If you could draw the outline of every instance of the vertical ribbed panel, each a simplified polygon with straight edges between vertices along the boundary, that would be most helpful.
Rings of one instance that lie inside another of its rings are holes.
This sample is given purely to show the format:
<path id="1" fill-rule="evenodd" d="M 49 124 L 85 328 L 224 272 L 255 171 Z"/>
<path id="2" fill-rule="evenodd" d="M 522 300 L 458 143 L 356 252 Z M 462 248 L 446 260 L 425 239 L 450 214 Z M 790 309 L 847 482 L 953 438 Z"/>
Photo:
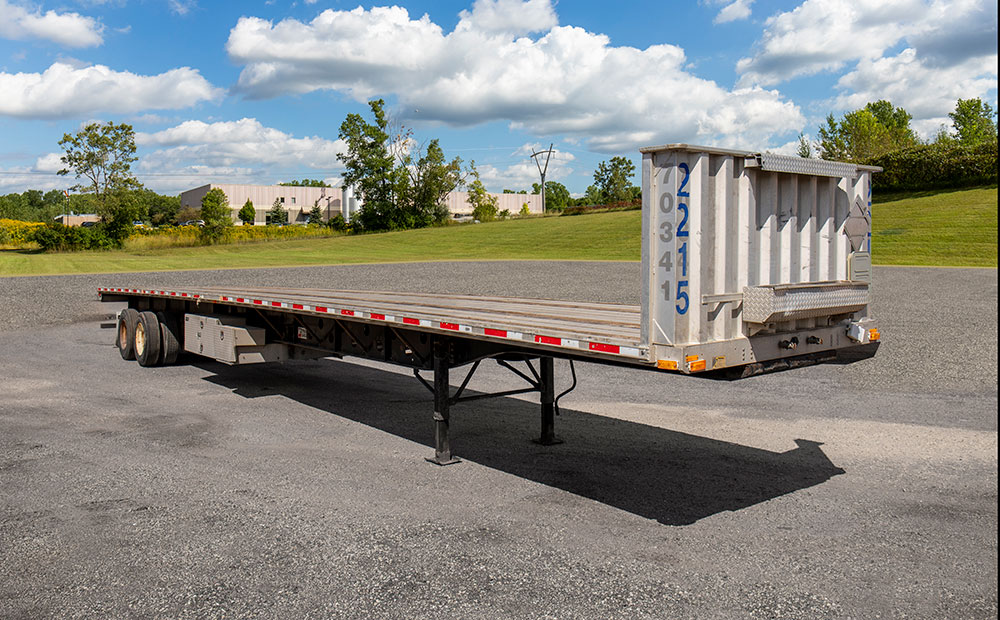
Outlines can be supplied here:
<path id="1" fill-rule="evenodd" d="M 742 319 L 741 293 L 745 287 L 803 284 L 847 280 L 850 243 L 843 230 L 852 205 L 859 196 L 868 204 L 870 171 L 858 169 L 855 175 L 844 177 L 762 170 L 749 153 L 683 146 L 643 149 L 643 252 L 644 294 L 644 343 L 679 345 L 728 340 L 748 335 Z M 790 328 L 815 325 L 819 319 L 810 317 L 790 322 Z M 687 295 L 687 312 L 683 312 L 683 295 Z M 687 208 L 686 227 L 680 227 Z"/>

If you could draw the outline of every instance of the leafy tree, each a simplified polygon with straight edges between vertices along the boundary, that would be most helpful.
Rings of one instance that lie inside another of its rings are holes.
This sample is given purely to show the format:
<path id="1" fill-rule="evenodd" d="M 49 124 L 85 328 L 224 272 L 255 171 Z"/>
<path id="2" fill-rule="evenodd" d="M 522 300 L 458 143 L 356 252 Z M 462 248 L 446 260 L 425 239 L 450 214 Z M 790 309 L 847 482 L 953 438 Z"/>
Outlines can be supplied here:
<path id="1" fill-rule="evenodd" d="M 444 203 L 446 196 L 462 184 L 461 159 L 456 157 L 451 162 L 447 162 L 438 140 L 434 138 L 428 145 L 424 154 L 418 148 L 416 161 L 409 153 L 401 159 L 402 168 L 406 171 L 408 179 L 402 200 L 410 212 L 411 226 L 426 226 L 433 223 L 440 223 L 448 219 L 449 213 Z"/>
<path id="2" fill-rule="evenodd" d="M 78 191 L 92 193 L 100 197 L 108 193 L 140 186 L 138 182 L 131 173 L 130 166 L 137 160 L 133 127 L 127 124 L 116 124 L 109 122 L 103 125 L 91 122 L 74 135 L 65 134 L 58 144 L 64 149 L 65 153 L 60 159 L 67 167 L 57 172 L 62 176 L 73 172 L 79 180 L 82 176 L 87 182 L 76 185 L 72 188 Z"/>
<path id="3" fill-rule="evenodd" d="M 251 225 L 255 222 L 256 216 L 256 211 L 251 200 L 248 198 L 238 213 L 238 217 L 242 221 L 244 225 Z"/>
<path id="4" fill-rule="evenodd" d="M 998 139 L 997 126 L 995 119 L 997 114 L 988 103 L 983 102 L 980 98 L 963 100 L 959 98 L 956 104 L 955 111 L 949 114 L 955 130 L 954 138 L 964 145 L 972 146 L 985 143 L 996 143 Z"/>
<path id="5" fill-rule="evenodd" d="M 162 195 L 147 189 L 139 190 L 140 199 L 147 214 L 150 221 L 155 225 L 159 225 L 174 221 L 180 208 L 180 200 L 179 196 L 170 196 Z"/>
<path id="6" fill-rule="evenodd" d="M 594 174 L 595 185 L 600 192 L 603 202 L 623 202 L 631 199 L 631 179 L 635 172 L 635 165 L 625 157 L 615 156 L 608 162 L 601 162 Z"/>
<path id="7" fill-rule="evenodd" d="M 233 226 L 233 222 L 227 196 L 221 188 L 213 188 L 202 198 L 200 214 L 205 226 L 201 229 L 201 234 L 204 239 L 211 242 L 221 239 L 227 229 Z"/>
<path id="8" fill-rule="evenodd" d="M 184 206 L 179 209 L 174 219 L 174 223 L 178 224 L 182 222 L 200 219 L 201 215 L 200 209 L 189 206 Z"/>
<path id="9" fill-rule="evenodd" d="M 362 228 L 370 230 L 385 230 L 406 227 L 396 208 L 396 191 L 400 175 L 394 166 L 394 159 L 390 151 L 389 121 L 384 110 L 384 99 L 368 101 L 375 123 L 368 123 L 360 114 L 350 113 L 341 125 L 339 136 L 347 145 L 347 152 L 336 156 L 345 164 L 344 185 L 355 187 L 364 199 L 364 203 L 356 219 Z"/>
<path id="10" fill-rule="evenodd" d="M 309 213 L 308 220 L 308 224 L 313 225 L 322 225 L 322 210 L 319 205 L 318 200 L 312 208 Z"/>
<path id="11" fill-rule="evenodd" d="M 58 144 L 66 151 L 60 160 L 67 166 L 57 172 L 62 176 L 73 172 L 76 178 L 86 181 L 73 186 L 74 190 L 92 194 L 96 197 L 96 211 L 108 225 L 106 233 L 116 245 L 120 245 L 131 231 L 133 221 L 142 217 L 142 203 L 129 191 L 142 186 L 131 173 L 131 164 L 137 160 L 134 130 L 130 125 L 110 122 L 103 125 L 96 123 L 90 123 L 74 135 L 65 134 Z"/>
<path id="12" fill-rule="evenodd" d="M 43 194 L 40 190 L 27 190 L 21 194 L 13 193 L 0 197 L 0 218 L 27 221 L 52 222 L 53 218 L 63 213 L 68 213 L 69 205 L 62 191 L 58 190 L 51 190 Z"/>
<path id="13" fill-rule="evenodd" d="M 333 230 L 340 231 L 346 231 L 348 226 L 341 213 L 336 213 L 326 222 L 326 226 Z"/>
<path id="14" fill-rule="evenodd" d="M 909 125 L 912 116 L 900 107 L 894 107 L 889 101 L 881 100 L 854 111 L 847 112 L 839 123 L 832 114 L 828 115 L 825 126 L 819 129 L 819 154 L 824 159 L 857 162 L 864 162 L 886 153 L 917 145 L 919 141 L 915 133 Z"/>
<path id="15" fill-rule="evenodd" d="M 545 206 L 547 210 L 561 211 L 570 205 L 571 198 L 570 192 L 564 185 L 558 182 L 548 180 L 545 184 Z"/>
<path id="16" fill-rule="evenodd" d="M 268 213 L 268 224 L 279 225 L 287 224 L 288 220 L 288 213 L 283 207 L 280 196 L 275 200 L 271 208 Z"/>
<path id="17" fill-rule="evenodd" d="M 487 222 L 495 219 L 498 211 L 498 201 L 497 197 L 489 194 L 481 181 L 479 173 L 474 166 L 474 162 L 472 162 L 469 174 L 473 178 L 473 182 L 468 186 L 468 197 L 467 201 L 473 208 L 473 217 L 481 222 Z"/>
<path id="18" fill-rule="evenodd" d="M 322 180 L 306 179 L 300 181 L 296 180 L 293 180 L 289 182 L 284 182 L 277 184 L 283 186 L 315 187 L 333 187 Z"/>
<path id="19" fill-rule="evenodd" d="M 604 196 L 600 189 L 595 185 L 591 185 L 587 187 L 584 195 L 578 201 L 578 205 L 596 205 L 603 204 L 605 201 Z"/>
<path id="20" fill-rule="evenodd" d="M 431 140 L 425 149 L 415 144 L 410 130 L 392 124 L 384 109 L 384 100 L 368 101 L 374 122 L 369 122 L 357 114 L 349 114 L 341 126 L 339 136 L 347 145 L 347 152 L 337 156 L 345 165 L 344 184 L 354 187 L 364 199 L 364 203 L 355 221 L 365 230 L 387 230 L 421 227 L 446 220 L 449 214 L 443 203 L 446 195 L 461 185 L 464 179 L 459 158 L 447 161 L 438 140 Z"/>
<path id="21" fill-rule="evenodd" d="M 48 213 L 53 213 L 57 214 L 68 207 L 68 201 L 66 196 L 61 190 L 53 189 L 45 193 L 42 200 L 43 204 L 43 209 Z"/>

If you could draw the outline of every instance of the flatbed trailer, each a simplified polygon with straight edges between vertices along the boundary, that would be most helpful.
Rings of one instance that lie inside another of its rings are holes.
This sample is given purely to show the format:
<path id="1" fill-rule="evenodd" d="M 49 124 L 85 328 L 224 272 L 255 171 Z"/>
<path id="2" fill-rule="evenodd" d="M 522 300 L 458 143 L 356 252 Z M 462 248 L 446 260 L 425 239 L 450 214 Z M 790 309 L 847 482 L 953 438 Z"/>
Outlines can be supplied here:
<path id="1" fill-rule="evenodd" d="M 102 301 L 128 302 L 118 319 L 117 344 L 122 356 L 148 367 L 174 363 L 183 351 L 235 365 L 289 360 L 353 356 L 407 366 L 434 395 L 435 456 L 427 460 L 440 464 L 454 463 L 448 435 L 451 407 L 458 402 L 537 391 L 541 398 L 541 444 L 559 443 L 553 422 L 559 406 L 554 383 L 554 358 L 569 359 L 576 384 L 575 361 L 588 361 L 688 375 L 702 373 L 739 377 L 833 359 L 842 349 L 863 348 L 871 355 L 881 336 L 870 315 L 871 175 L 877 168 L 678 144 L 643 149 L 642 304 L 634 305 L 516 298 L 389 292 L 267 288 L 98 288 Z M 479 364 L 491 358 L 526 381 L 526 387 L 494 394 L 463 395 Z M 458 388 L 452 391 L 450 370 L 471 366 Z M 429 382 L 420 372 L 432 372 Z"/>

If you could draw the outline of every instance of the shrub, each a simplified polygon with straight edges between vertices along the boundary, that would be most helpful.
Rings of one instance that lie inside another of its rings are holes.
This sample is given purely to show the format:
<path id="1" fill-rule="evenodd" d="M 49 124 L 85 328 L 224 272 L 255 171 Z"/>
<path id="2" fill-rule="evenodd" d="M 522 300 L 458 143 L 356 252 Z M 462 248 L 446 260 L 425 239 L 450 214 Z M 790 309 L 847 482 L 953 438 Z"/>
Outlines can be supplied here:
<path id="1" fill-rule="evenodd" d="M 917 146 L 892 152 L 872 159 L 864 163 L 884 168 L 881 173 L 876 173 L 873 184 L 878 193 L 975 186 L 997 183 L 997 142 L 969 146 L 964 146 L 958 143 L 939 143 Z"/>
<path id="2" fill-rule="evenodd" d="M 577 215 L 601 212 L 635 210 L 641 209 L 641 201 L 627 201 L 623 202 L 617 202 L 600 205 L 580 206 L 569 207 L 562 211 L 562 215 Z"/>
<path id="3" fill-rule="evenodd" d="M 34 231 L 39 228 L 44 226 L 45 224 L 41 222 L 29 222 L 17 220 L 5 219 L 0 219 L 0 245 L 8 245 L 18 247 L 22 247 L 32 242 Z"/>
<path id="4" fill-rule="evenodd" d="M 348 227 L 348 225 L 341 214 L 338 213 L 333 216 L 326 222 L 326 226 L 333 230 L 341 232 L 346 231 Z"/>
<path id="5" fill-rule="evenodd" d="M 212 188 L 203 198 L 201 204 L 201 219 L 205 222 L 201 230 L 201 238 L 208 243 L 219 242 L 226 234 L 229 228 L 233 227 L 227 196 L 220 188 Z"/>
<path id="6" fill-rule="evenodd" d="M 36 228 L 33 232 L 33 240 L 45 251 L 73 251 L 99 249 L 111 249 L 121 245 L 113 238 L 108 236 L 106 224 L 101 223 L 90 228 L 66 226 L 55 222 Z"/>

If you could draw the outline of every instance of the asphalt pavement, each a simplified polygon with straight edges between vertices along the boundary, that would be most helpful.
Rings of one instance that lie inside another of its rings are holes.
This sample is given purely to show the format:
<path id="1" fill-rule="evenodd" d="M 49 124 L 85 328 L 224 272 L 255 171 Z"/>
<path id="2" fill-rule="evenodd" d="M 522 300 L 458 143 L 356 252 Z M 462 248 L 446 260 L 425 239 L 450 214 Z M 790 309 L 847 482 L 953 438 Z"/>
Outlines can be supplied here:
<path id="1" fill-rule="evenodd" d="M 405 370 L 370 362 L 323 360 L 234 368 L 209 361 L 149 370 L 121 360 L 101 322 L 116 306 L 96 302 L 96 286 L 246 285 L 446 292 L 638 303 L 637 263 L 438 263 L 0 279 L 0 618 L 182 618 L 997 618 L 997 270 L 980 269 L 876 268 L 874 312 L 885 337 L 873 359 L 809 367 L 730 383 L 593 364 L 577 364 L 580 386 L 561 400 L 557 431 L 566 443 L 545 448 L 529 441 L 538 431 L 537 395 L 459 404 L 452 414 L 452 448 L 463 463 L 443 468 L 425 463 L 433 442 L 430 395 Z M 517 378 L 486 364 L 469 388 L 485 392 L 516 387 Z M 570 384 L 567 363 L 557 362 L 558 391 Z"/>

